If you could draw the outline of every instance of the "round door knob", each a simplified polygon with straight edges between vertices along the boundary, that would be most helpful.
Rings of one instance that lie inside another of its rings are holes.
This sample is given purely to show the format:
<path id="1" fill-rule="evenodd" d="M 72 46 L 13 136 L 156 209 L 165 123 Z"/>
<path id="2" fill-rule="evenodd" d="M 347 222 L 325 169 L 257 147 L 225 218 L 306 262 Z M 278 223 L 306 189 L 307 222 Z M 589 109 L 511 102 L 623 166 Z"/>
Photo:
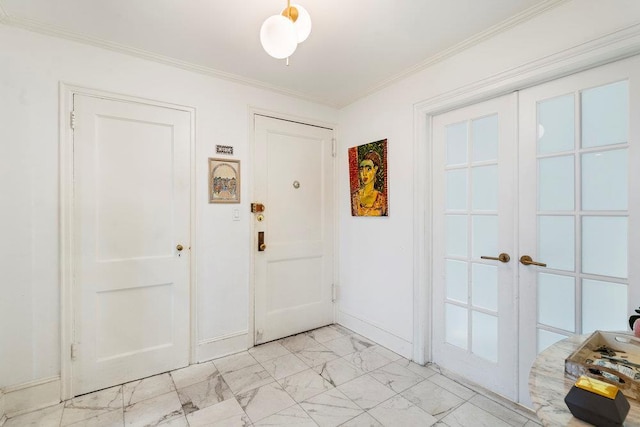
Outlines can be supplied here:
<path id="1" fill-rule="evenodd" d="M 264 251 L 266 249 L 266 245 L 265 243 L 261 243 L 259 247 L 260 251 Z"/>
<path id="2" fill-rule="evenodd" d="M 184 249 L 182 245 L 180 244 L 179 243 L 176 247 L 176 248 L 178 251 L 182 251 Z"/>

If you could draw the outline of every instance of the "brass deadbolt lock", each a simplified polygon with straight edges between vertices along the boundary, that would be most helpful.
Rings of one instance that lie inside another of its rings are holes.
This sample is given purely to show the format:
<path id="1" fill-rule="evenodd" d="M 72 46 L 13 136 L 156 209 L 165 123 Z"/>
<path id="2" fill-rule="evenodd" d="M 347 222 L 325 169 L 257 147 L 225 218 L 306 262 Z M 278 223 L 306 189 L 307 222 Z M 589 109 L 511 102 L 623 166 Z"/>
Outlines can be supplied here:
<path id="1" fill-rule="evenodd" d="M 259 213 L 264 212 L 265 208 L 265 207 L 263 204 L 259 203 L 251 203 L 251 212 L 254 213 Z"/>

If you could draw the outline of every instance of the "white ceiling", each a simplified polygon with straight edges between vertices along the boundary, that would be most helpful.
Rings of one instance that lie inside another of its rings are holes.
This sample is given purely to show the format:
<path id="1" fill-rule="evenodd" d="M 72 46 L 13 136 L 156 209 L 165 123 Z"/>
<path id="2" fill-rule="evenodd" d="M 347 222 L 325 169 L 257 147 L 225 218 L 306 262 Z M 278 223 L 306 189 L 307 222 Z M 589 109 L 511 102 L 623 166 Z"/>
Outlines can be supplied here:
<path id="1" fill-rule="evenodd" d="M 313 25 L 311 34 L 292 56 L 288 68 L 282 60 L 273 59 L 264 52 L 259 41 L 260 26 L 266 18 L 281 11 L 287 5 L 284 0 L 0 0 L 0 18 L 4 10 L 3 22 L 135 54 L 222 77 L 241 81 L 338 107 L 344 106 L 365 95 L 494 33 L 526 19 L 564 0 L 295 0 L 309 11 Z"/>

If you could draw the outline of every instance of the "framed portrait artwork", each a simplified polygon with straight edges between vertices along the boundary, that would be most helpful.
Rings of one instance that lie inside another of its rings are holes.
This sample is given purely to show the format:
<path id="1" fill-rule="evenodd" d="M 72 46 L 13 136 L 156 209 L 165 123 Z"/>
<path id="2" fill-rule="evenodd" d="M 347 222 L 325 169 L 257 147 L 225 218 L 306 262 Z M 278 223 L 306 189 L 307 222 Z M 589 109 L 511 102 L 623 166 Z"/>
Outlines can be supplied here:
<path id="1" fill-rule="evenodd" d="M 387 140 L 386 139 L 350 148 L 348 152 L 352 216 L 389 216 L 388 199 L 387 166 Z"/>
<path id="2" fill-rule="evenodd" d="M 240 160 L 234 160 L 214 158 L 209 158 L 209 203 L 240 203 L 241 178 L 240 171 Z"/>

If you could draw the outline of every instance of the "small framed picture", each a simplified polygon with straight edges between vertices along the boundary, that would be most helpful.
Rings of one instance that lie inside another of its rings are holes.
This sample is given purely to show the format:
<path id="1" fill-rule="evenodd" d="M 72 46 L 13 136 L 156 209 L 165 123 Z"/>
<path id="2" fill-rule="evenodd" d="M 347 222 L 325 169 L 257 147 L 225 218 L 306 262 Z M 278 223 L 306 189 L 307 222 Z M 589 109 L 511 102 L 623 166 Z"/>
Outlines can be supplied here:
<path id="1" fill-rule="evenodd" d="M 209 203 L 240 203 L 241 178 L 240 171 L 240 160 L 234 160 L 214 158 L 209 158 Z"/>

